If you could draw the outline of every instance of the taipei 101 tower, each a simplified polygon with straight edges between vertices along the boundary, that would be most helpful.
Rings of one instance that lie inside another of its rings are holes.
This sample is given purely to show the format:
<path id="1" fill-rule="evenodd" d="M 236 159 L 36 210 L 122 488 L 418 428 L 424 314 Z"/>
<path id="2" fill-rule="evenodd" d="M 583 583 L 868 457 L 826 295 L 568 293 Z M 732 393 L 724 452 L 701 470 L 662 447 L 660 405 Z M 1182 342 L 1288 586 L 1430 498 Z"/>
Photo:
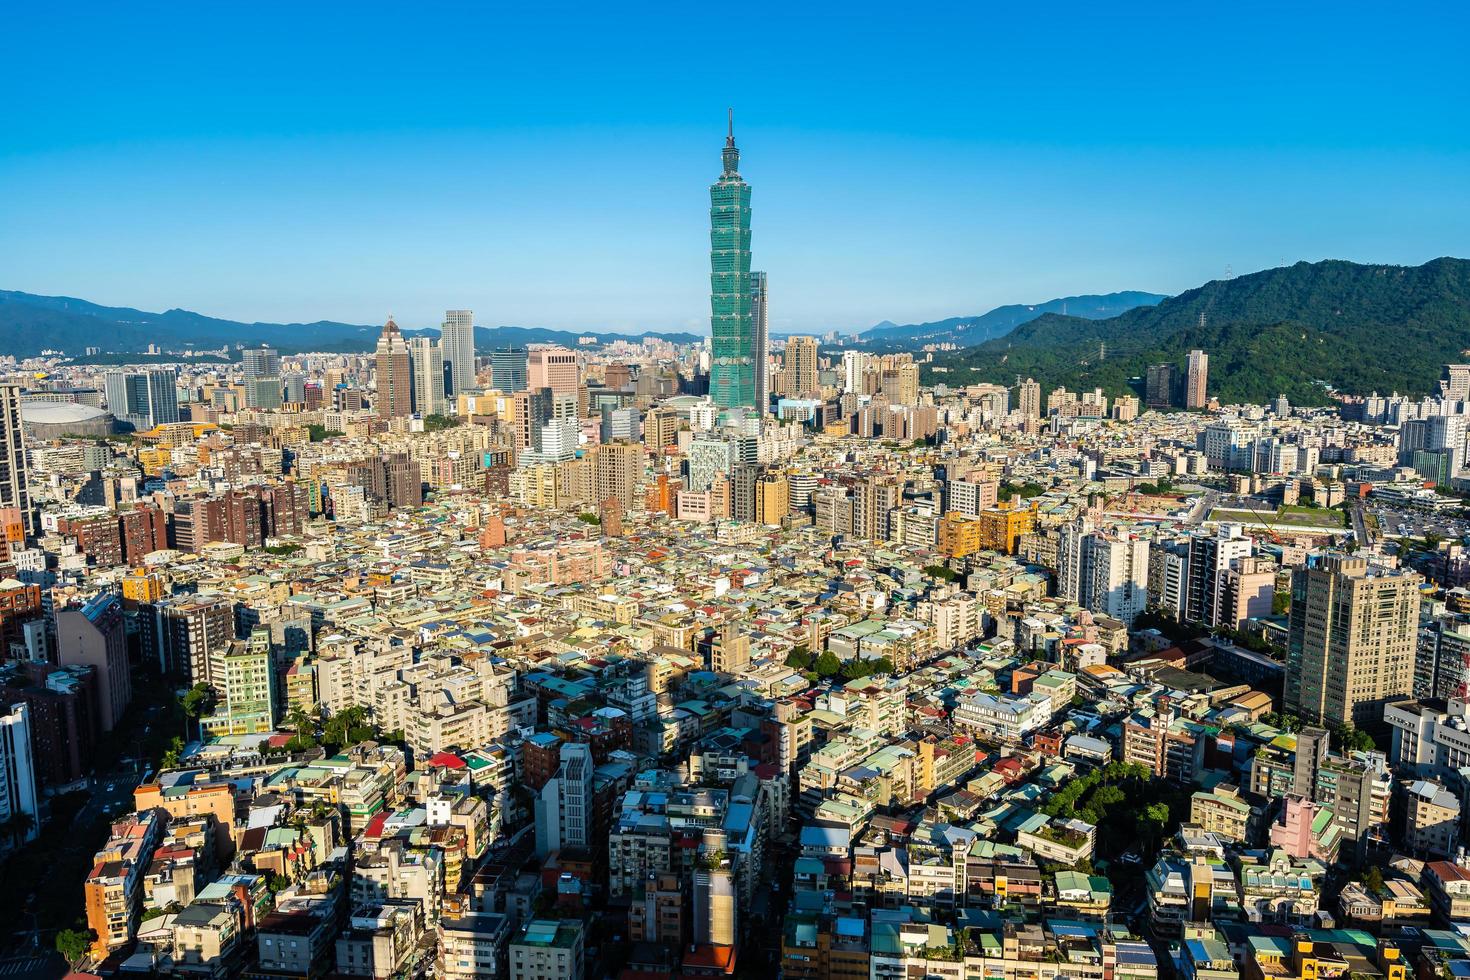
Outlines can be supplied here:
<path id="1" fill-rule="evenodd" d="M 764 295 L 758 297 L 751 271 L 751 226 L 750 187 L 738 174 L 739 152 L 734 141 L 732 109 L 726 143 L 722 151 L 723 171 L 718 181 L 711 186 L 711 325 L 712 329 L 710 395 L 720 408 L 745 408 L 765 410 L 766 406 L 757 405 L 758 377 L 764 352 L 757 351 L 756 320 Z"/>

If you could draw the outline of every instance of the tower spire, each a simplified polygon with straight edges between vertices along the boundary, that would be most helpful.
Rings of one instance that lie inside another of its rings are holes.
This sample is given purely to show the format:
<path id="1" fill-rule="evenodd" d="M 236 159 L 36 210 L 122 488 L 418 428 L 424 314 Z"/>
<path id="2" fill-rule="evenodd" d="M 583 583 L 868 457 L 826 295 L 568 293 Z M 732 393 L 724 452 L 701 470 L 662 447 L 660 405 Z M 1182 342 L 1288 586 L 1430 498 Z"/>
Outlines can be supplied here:
<path id="1" fill-rule="evenodd" d="M 728 125 L 727 140 L 726 147 L 735 147 L 733 133 L 733 107 L 727 108 L 728 116 Z"/>
<path id="2" fill-rule="evenodd" d="M 723 178 L 738 178 L 738 172 L 739 152 L 734 140 L 733 131 L 733 106 L 727 109 L 728 117 L 727 140 L 722 151 L 723 171 Z"/>

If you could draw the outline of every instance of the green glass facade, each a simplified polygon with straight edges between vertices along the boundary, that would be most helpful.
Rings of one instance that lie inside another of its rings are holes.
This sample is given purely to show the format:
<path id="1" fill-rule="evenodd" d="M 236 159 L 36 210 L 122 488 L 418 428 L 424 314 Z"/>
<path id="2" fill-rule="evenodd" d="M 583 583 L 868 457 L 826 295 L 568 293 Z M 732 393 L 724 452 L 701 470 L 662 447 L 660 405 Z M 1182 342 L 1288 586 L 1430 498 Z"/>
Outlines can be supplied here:
<path id="1" fill-rule="evenodd" d="M 723 174 L 711 188 L 711 253 L 712 363 L 710 377 L 710 395 L 721 408 L 756 407 L 756 367 L 753 353 L 755 328 L 751 268 L 751 225 L 750 188 L 738 174 L 739 152 L 734 143 L 732 128 L 723 151 Z"/>

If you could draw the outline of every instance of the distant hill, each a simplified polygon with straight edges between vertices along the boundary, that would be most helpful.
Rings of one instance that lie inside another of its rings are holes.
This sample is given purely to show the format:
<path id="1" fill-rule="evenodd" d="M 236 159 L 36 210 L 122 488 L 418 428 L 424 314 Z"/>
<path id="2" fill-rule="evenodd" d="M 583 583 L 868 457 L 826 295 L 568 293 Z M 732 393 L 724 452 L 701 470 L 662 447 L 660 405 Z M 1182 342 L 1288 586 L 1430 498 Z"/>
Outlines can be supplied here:
<path id="1" fill-rule="evenodd" d="M 359 325 L 330 321 L 307 323 L 247 323 L 216 318 L 181 309 L 155 313 L 128 308 L 109 307 L 70 297 L 43 296 L 14 291 L 0 291 L 0 352 L 23 357 L 37 354 L 44 349 L 57 349 L 80 355 L 87 346 L 100 346 L 109 351 L 139 352 L 154 342 L 167 349 L 216 348 L 226 344 L 270 344 L 287 353 L 314 350 L 349 352 L 371 350 L 382 325 Z M 652 336 L 678 343 L 693 343 L 702 338 L 695 334 L 646 332 L 638 335 L 591 331 L 575 332 L 536 328 L 503 326 L 476 328 L 476 346 L 487 351 L 495 346 L 534 343 L 575 344 L 581 336 L 595 336 L 598 343 Z M 438 334 L 433 329 L 410 333 Z"/>
<path id="2" fill-rule="evenodd" d="M 1006 336 L 935 358 L 932 378 L 950 383 L 983 380 L 1011 383 L 1019 375 L 1036 377 L 1045 387 L 1103 388 L 1113 393 L 1126 392 L 1152 363 L 1173 362 L 1181 365 L 1189 349 L 1204 349 L 1209 355 L 1209 391 L 1226 401 L 1263 401 L 1283 392 L 1300 405 L 1326 401 L 1320 381 L 1347 392 L 1392 391 L 1419 393 L 1433 390 L 1443 363 L 1464 360 L 1461 352 L 1470 347 L 1470 260 L 1443 257 L 1417 267 L 1360 264 L 1338 260 L 1296 264 L 1208 284 L 1102 321 L 1049 313 L 1022 325 Z"/>
<path id="3" fill-rule="evenodd" d="M 955 317 L 924 323 L 900 325 L 885 321 L 862 331 L 857 339 L 862 345 L 883 346 L 917 346 L 925 343 L 948 341 L 965 346 L 977 345 L 990 339 L 1002 336 L 1019 326 L 1048 313 L 1060 313 L 1088 319 L 1110 318 L 1140 306 L 1151 306 L 1167 298 L 1163 295 L 1136 291 L 1125 291 L 1102 295 L 1088 295 L 1060 298 L 1033 305 L 1014 304 L 998 307 L 980 315 Z"/>

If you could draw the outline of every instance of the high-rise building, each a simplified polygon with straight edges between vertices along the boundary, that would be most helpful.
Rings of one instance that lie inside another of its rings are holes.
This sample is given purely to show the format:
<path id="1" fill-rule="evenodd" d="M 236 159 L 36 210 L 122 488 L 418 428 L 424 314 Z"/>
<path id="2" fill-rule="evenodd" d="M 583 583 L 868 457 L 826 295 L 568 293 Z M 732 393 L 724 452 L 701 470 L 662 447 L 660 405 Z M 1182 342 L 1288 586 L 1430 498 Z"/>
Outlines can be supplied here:
<path id="1" fill-rule="evenodd" d="M 1028 378 L 1018 386 L 1018 408 L 1022 415 L 1029 418 L 1040 418 L 1042 414 L 1042 391 L 1040 383 L 1031 378 Z"/>
<path id="2" fill-rule="evenodd" d="M 528 354 L 527 384 L 532 389 L 549 388 L 556 394 L 576 394 L 580 383 L 579 371 L 575 352 L 561 347 L 534 349 Z"/>
<path id="3" fill-rule="evenodd" d="M 413 411 L 411 362 L 408 345 L 391 316 L 384 326 L 376 347 L 376 396 L 374 402 L 377 416 L 388 419 L 411 415 Z"/>
<path id="4" fill-rule="evenodd" d="M 1062 529 L 1058 547 L 1058 595 L 1074 601 L 1092 611 L 1113 617 L 1131 625 L 1147 606 L 1149 549 L 1148 541 L 1142 538 L 1090 530 L 1080 523 Z"/>
<path id="5" fill-rule="evenodd" d="M 542 427 L 553 419 L 553 396 L 551 388 L 542 387 L 517 391 L 512 401 L 513 413 L 512 423 L 516 434 L 517 448 L 522 451 L 529 450 L 539 452 L 542 447 Z"/>
<path id="6" fill-rule="evenodd" d="M 492 387 L 505 394 L 513 394 L 528 388 L 528 353 L 525 347 L 506 347 L 495 350 L 491 355 Z"/>
<path id="7" fill-rule="evenodd" d="M 1207 403 L 1208 355 L 1200 350 L 1191 350 L 1187 359 L 1185 386 L 1185 408 L 1203 408 Z"/>
<path id="8" fill-rule="evenodd" d="M 156 607 L 156 621 L 149 626 L 156 639 L 161 672 L 182 674 L 189 684 L 211 683 L 210 666 L 213 656 L 228 646 L 235 636 L 234 606 L 228 599 L 205 596 L 188 596 Z"/>
<path id="9" fill-rule="evenodd" d="M 790 500 L 790 487 L 784 472 L 768 472 L 757 480 L 755 491 L 755 521 L 762 524 L 776 526 L 781 524 L 791 511 Z"/>
<path id="10" fill-rule="evenodd" d="M 819 389 L 818 376 L 818 343 L 815 338 L 806 336 L 792 336 L 787 339 L 783 357 L 782 388 L 780 394 L 796 397 L 804 397 Z"/>
<path id="11" fill-rule="evenodd" d="M 755 407 L 763 414 L 769 410 L 770 399 L 769 380 L 769 357 L 768 283 L 766 272 L 754 270 L 751 274 L 752 304 L 752 357 L 754 369 Z"/>
<path id="12" fill-rule="evenodd" d="M 122 605 L 116 593 L 103 591 L 81 606 L 59 611 L 56 615 L 58 662 L 61 666 L 76 665 L 90 666 L 96 669 L 100 727 L 103 732 L 112 732 L 131 700 L 131 688 Z"/>
<path id="13" fill-rule="evenodd" d="M 1287 709 L 1308 721 L 1376 730 L 1383 722 L 1383 705 L 1390 700 L 1409 696 L 1413 690 L 1420 577 L 1411 571 L 1371 563 L 1366 559 L 1330 553 L 1293 572 L 1284 698 Z"/>
<path id="14" fill-rule="evenodd" d="M 1186 619 L 1209 626 L 1236 625 L 1232 620 L 1234 610 L 1227 598 L 1228 572 L 1240 562 L 1251 557 L 1254 549 L 1254 540 L 1245 534 L 1242 525 L 1225 523 L 1218 526 L 1215 535 L 1201 534 L 1190 538 L 1189 543 L 1184 615 Z"/>
<path id="15" fill-rule="evenodd" d="M 21 386 L 3 383 L 0 387 L 0 508 L 12 508 L 18 511 L 23 523 L 26 536 L 35 533 L 35 516 L 32 508 L 28 477 L 27 460 L 24 443 L 24 428 L 21 413 Z"/>
<path id="16" fill-rule="evenodd" d="M 441 339 L 442 358 L 448 382 L 445 386 L 445 394 L 451 396 L 473 388 L 475 383 L 475 352 L 473 314 L 471 310 L 447 310 L 441 329 Z"/>
<path id="17" fill-rule="evenodd" d="M 427 337 L 415 337 L 408 341 L 412 381 L 412 405 L 415 412 L 424 416 L 445 414 L 447 410 L 445 391 L 445 351 L 439 342 Z"/>
<path id="18" fill-rule="evenodd" d="M 544 785 L 535 805 L 536 854 L 543 858 L 553 852 L 571 849 L 587 849 L 592 843 L 592 824 L 593 784 L 595 769 L 591 748 L 588 744 L 568 742 L 560 746 L 560 764 L 556 775 Z"/>
<path id="19" fill-rule="evenodd" d="M 279 352 L 272 348 L 263 346 L 258 348 L 250 348 L 242 351 L 242 365 L 247 406 L 269 410 L 279 408 L 282 403 L 282 384 Z"/>
<path id="20" fill-rule="evenodd" d="M 30 707 L 22 702 L 11 706 L 10 714 L 0 715 L 0 822 L 13 827 L 18 825 L 12 822 L 24 815 L 30 818 L 27 828 L 19 837 L 20 841 L 28 842 L 35 839 L 40 828 L 39 800 L 34 759 Z M 7 835 L 0 844 L 10 844 L 16 841 L 16 837 Z"/>
<path id="21" fill-rule="evenodd" d="M 603 443 L 592 448 L 595 502 L 599 504 L 608 499 L 617 499 L 625 511 L 632 507 L 634 499 L 639 493 L 643 475 L 644 447 L 640 442 L 620 442 Z"/>
<path id="22" fill-rule="evenodd" d="M 601 413 L 600 428 L 600 441 L 605 443 L 619 441 L 637 441 L 642 439 L 641 414 L 637 408 L 632 406 L 616 407 L 604 406 Z"/>
<path id="23" fill-rule="evenodd" d="M 756 373 L 753 352 L 755 343 L 754 296 L 751 273 L 750 187 L 738 174 L 739 152 L 733 138 L 733 112 L 726 143 L 722 153 L 723 173 L 711 189 L 711 346 L 710 395 L 720 408 L 756 407 Z"/>
<path id="24" fill-rule="evenodd" d="M 1148 366 L 1146 370 L 1145 397 L 1146 406 L 1152 408 L 1167 408 L 1174 404 L 1175 379 L 1176 369 L 1173 364 L 1163 363 Z"/>
<path id="25" fill-rule="evenodd" d="M 138 429 L 148 429 L 157 425 L 178 422 L 180 418 L 177 399 L 177 375 L 173 369 L 151 368 L 143 371 L 115 370 L 104 373 L 104 390 L 106 394 L 108 409 L 118 420 L 123 421 Z"/>

